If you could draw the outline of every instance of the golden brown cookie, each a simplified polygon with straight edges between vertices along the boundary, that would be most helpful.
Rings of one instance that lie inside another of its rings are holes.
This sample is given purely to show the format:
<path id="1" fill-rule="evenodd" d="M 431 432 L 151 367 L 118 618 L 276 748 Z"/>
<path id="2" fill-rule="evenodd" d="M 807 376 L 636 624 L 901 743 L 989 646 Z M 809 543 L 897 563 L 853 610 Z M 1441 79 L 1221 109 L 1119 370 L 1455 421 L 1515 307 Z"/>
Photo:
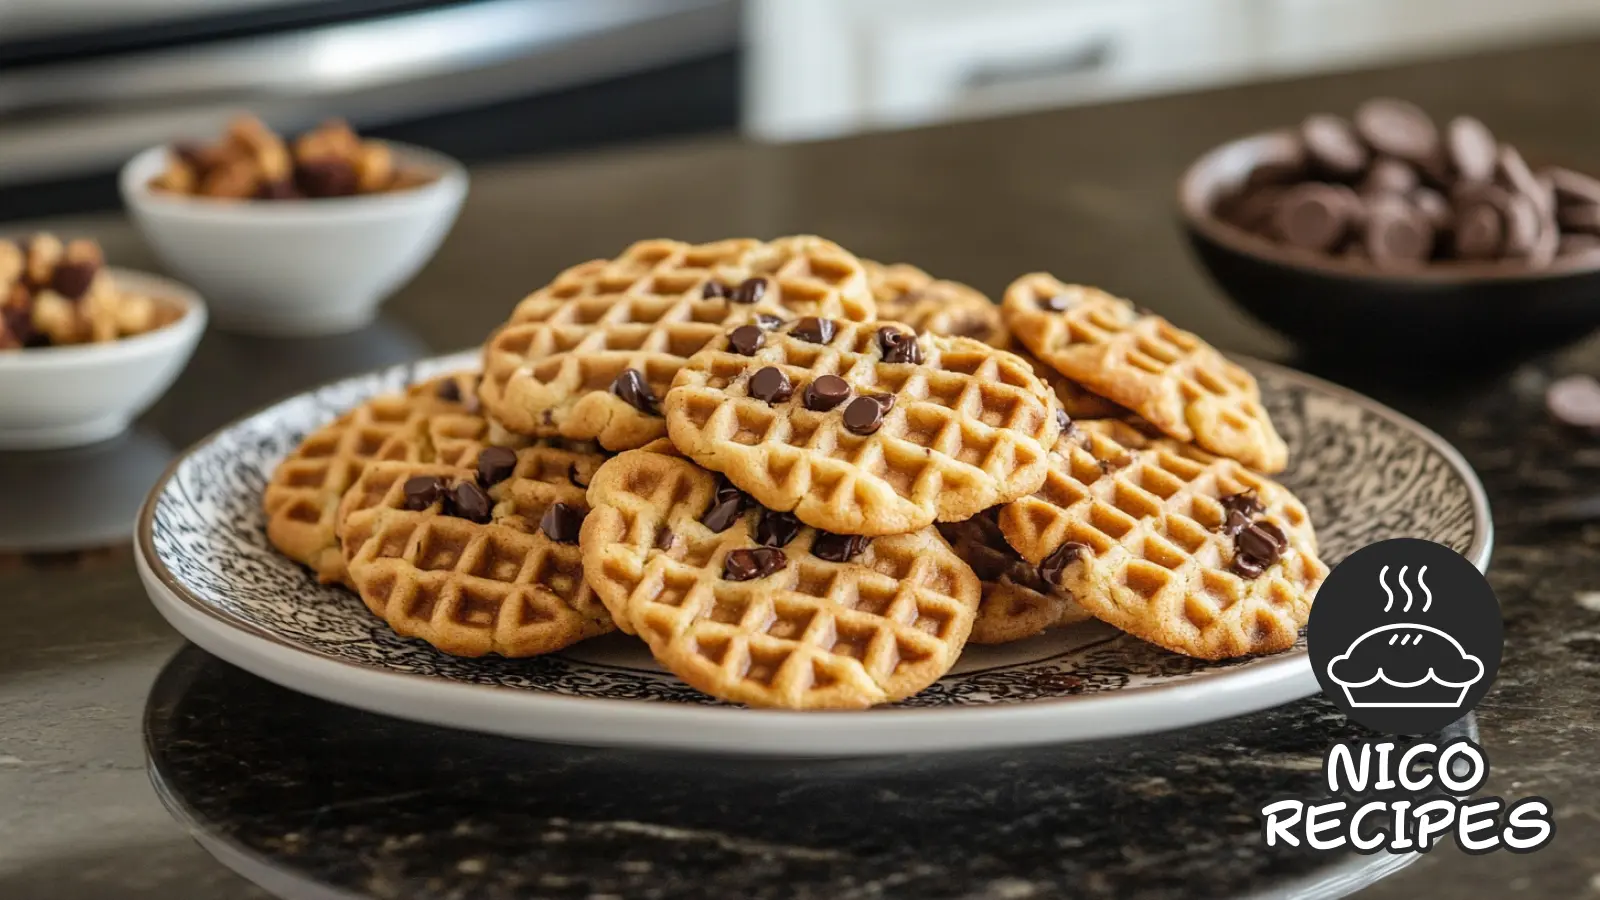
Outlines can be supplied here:
<path id="1" fill-rule="evenodd" d="M 276 467 L 262 495 L 269 539 L 282 553 L 312 569 L 323 582 L 344 582 L 346 571 L 335 528 L 337 508 L 342 495 L 358 478 L 367 463 L 376 459 L 457 465 L 465 456 L 474 456 L 485 440 L 486 423 L 476 410 L 476 373 L 455 373 L 412 386 L 405 393 L 376 397 L 309 435 Z"/>
<path id="2" fill-rule="evenodd" d="M 921 691 L 951 668 L 965 643 L 981 593 L 978 580 L 933 529 L 873 539 L 826 534 L 800 524 L 793 516 L 763 509 L 718 478 L 661 444 L 619 455 L 602 466 L 588 489 L 592 509 L 582 529 L 583 565 L 589 582 L 618 618 L 639 634 L 662 664 L 696 688 L 717 697 L 754 706 L 805 709 L 859 708 L 901 699 Z"/>
<path id="3" fill-rule="evenodd" d="M 1105 398 L 1091 392 L 1083 386 L 1061 374 L 1040 360 L 1018 342 L 1014 342 L 1012 352 L 1029 363 L 1036 375 L 1055 393 L 1063 408 L 1072 419 L 1104 419 L 1128 417 L 1134 415 L 1131 411 Z"/>
<path id="4" fill-rule="evenodd" d="M 982 598 L 969 640 L 978 644 L 1000 644 L 1026 639 L 1053 627 L 1074 624 L 1091 618 L 1086 610 L 1058 589 L 1043 580 L 1036 567 L 1025 560 L 1006 542 L 997 522 L 998 509 L 994 508 L 963 522 L 941 523 L 936 527 L 951 545 L 957 556 L 970 565 L 982 583 Z"/>
<path id="5" fill-rule="evenodd" d="M 595 260 L 569 269 L 523 301 L 485 346 L 482 398 L 491 415 L 511 432 L 597 441 L 611 451 L 635 448 L 667 434 L 659 405 L 683 361 L 736 325 L 760 321 L 770 325 L 802 315 L 820 315 L 855 321 L 872 321 L 876 312 L 860 262 L 841 247 L 818 237 L 798 236 L 767 242 L 739 239 L 696 245 L 664 239 L 635 243 L 614 260 Z"/>
<path id="6" fill-rule="evenodd" d="M 1287 464 L 1287 447 L 1274 429 L 1261 400 L 1255 379 L 1197 336 L 1176 327 L 1159 316 L 1139 311 L 1132 303 L 1092 287 L 1064 284 L 1047 274 L 1037 273 L 1020 277 L 1007 289 L 1002 309 L 1009 328 L 1036 357 L 1090 391 L 1134 411 L 1169 436 L 1237 460 L 1262 472 L 1281 472 Z"/>
<path id="7" fill-rule="evenodd" d="M 1003 323 L 999 307 L 977 290 L 958 282 L 936 279 L 917 267 L 905 264 L 887 265 L 862 259 L 877 307 L 878 320 L 904 322 L 920 333 L 972 338 L 1008 350 L 1011 339 Z"/>
<path id="8" fill-rule="evenodd" d="M 613 629 L 609 614 L 585 582 L 578 539 L 587 506 L 583 484 L 604 460 L 598 452 L 534 444 L 520 449 L 484 448 L 463 465 L 414 462 L 378 462 L 368 465 L 340 504 L 337 523 L 351 582 L 367 606 L 402 636 L 419 638 L 453 655 L 523 657 L 547 653 Z"/>
<path id="9" fill-rule="evenodd" d="M 1169 439 L 1146 439 L 1125 423 L 1077 423 L 1052 451 L 1050 473 L 1039 492 L 1005 506 L 998 519 L 1006 538 L 1024 558 L 1038 565 L 1043 578 L 1078 601 L 1090 614 L 1133 635 L 1184 655 L 1212 659 L 1275 652 L 1292 646 L 1328 569 L 1317 556 L 1315 536 L 1305 507 L 1287 489 L 1233 461 Z"/>
<path id="10" fill-rule="evenodd" d="M 901 324 L 863 324 L 808 317 L 772 331 L 737 330 L 715 340 L 684 365 L 665 401 L 671 442 L 700 465 L 721 473 L 768 508 L 791 511 L 809 525 L 838 533 L 879 535 L 912 532 L 938 521 L 958 521 L 1036 489 L 1043 480 L 1047 453 L 1063 423 L 1051 394 L 1024 360 L 972 339 L 913 334 Z"/>

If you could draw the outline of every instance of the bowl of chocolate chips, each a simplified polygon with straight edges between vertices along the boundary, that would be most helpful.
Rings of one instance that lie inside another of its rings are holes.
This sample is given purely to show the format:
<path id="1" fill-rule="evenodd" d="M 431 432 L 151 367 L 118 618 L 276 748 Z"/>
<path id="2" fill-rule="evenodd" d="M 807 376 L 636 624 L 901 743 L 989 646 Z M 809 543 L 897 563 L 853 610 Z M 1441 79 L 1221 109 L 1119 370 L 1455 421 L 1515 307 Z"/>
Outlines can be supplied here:
<path id="1" fill-rule="evenodd" d="M 290 139 L 277 134 L 254 116 L 235 117 L 218 141 L 183 141 L 148 149 L 123 166 L 120 191 L 136 225 L 164 265 L 206 295 L 219 328 L 238 332 L 286 336 L 326 334 L 355 330 L 371 321 L 382 301 L 407 282 L 431 257 L 452 226 L 467 191 L 468 175 L 457 161 L 422 148 L 360 137 L 342 121 L 331 121 Z"/>
<path id="2" fill-rule="evenodd" d="M 1195 253 L 1220 288 L 1239 305 L 1310 352 L 1379 358 L 1394 364 L 1507 361 L 1576 341 L 1600 325 L 1600 179 L 1566 167 L 1532 164 L 1479 119 L 1461 115 L 1441 123 L 1404 99 L 1378 98 L 1363 103 L 1351 117 L 1312 114 L 1297 126 L 1241 138 L 1207 152 L 1188 169 L 1179 184 L 1179 214 Z"/>

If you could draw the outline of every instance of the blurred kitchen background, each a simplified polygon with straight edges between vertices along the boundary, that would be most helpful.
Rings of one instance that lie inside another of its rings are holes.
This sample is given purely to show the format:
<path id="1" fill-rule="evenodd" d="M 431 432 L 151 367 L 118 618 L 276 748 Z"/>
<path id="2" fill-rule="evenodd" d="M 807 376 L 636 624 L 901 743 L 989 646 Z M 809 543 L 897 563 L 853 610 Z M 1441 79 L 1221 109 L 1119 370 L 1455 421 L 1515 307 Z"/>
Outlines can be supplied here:
<path id="1" fill-rule="evenodd" d="M 738 130 L 756 140 L 791 141 L 1329 70 L 1600 31 L 1599 0 L 709 0 L 0 0 L 0 220 L 115 207 L 113 170 L 133 152 L 177 135 L 213 135 L 234 109 L 254 109 L 280 129 L 297 130 L 333 114 L 345 116 L 364 132 L 428 145 L 473 162 L 697 132 Z"/>

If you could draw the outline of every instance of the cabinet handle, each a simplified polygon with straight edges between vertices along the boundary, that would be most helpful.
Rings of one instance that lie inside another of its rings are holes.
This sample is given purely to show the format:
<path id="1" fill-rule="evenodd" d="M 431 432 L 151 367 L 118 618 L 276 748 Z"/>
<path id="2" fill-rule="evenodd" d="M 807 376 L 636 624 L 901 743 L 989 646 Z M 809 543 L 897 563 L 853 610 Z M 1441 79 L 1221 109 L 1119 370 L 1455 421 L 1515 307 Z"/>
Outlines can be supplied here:
<path id="1" fill-rule="evenodd" d="M 1018 83 L 1084 75 L 1107 68 L 1115 56 L 1116 43 L 1113 37 L 1103 34 L 1064 51 L 1017 62 L 1010 61 L 994 64 L 982 64 L 974 67 L 962 80 L 962 89 L 977 90 Z"/>

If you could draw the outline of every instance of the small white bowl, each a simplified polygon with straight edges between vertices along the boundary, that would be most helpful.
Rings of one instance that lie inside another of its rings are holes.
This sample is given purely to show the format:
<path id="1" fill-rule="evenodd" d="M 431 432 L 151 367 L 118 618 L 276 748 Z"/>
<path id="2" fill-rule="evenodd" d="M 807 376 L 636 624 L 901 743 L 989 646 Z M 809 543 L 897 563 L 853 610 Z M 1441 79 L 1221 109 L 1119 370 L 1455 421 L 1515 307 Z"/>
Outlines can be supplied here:
<path id="1" fill-rule="evenodd" d="M 148 186 L 167 164 L 167 146 L 149 148 L 129 161 L 120 172 L 122 198 L 145 238 L 168 269 L 188 281 L 207 297 L 219 328 L 237 332 L 277 336 L 323 335 L 351 331 L 370 323 L 380 303 L 409 280 L 430 259 L 453 224 L 469 185 L 465 169 L 453 159 L 418 147 L 390 143 L 397 164 L 438 173 L 433 181 L 409 189 L 374 195 L 294 201 L 228 201 L 162 194 Z"/>
<path id="2" fill-rule="evenodd" d="M 119 287 L 182 305 L 184 314 L 175 322 L 153 331 L 113 342 L 0 351 L 0 449 L 47 449 L 90 444 L 119 434 L 166 391 L 188 362 L 207 323 L 207 307 L 193 291 L 172 281 L 143 273 L 114 268 L 109 270 Z"/>

